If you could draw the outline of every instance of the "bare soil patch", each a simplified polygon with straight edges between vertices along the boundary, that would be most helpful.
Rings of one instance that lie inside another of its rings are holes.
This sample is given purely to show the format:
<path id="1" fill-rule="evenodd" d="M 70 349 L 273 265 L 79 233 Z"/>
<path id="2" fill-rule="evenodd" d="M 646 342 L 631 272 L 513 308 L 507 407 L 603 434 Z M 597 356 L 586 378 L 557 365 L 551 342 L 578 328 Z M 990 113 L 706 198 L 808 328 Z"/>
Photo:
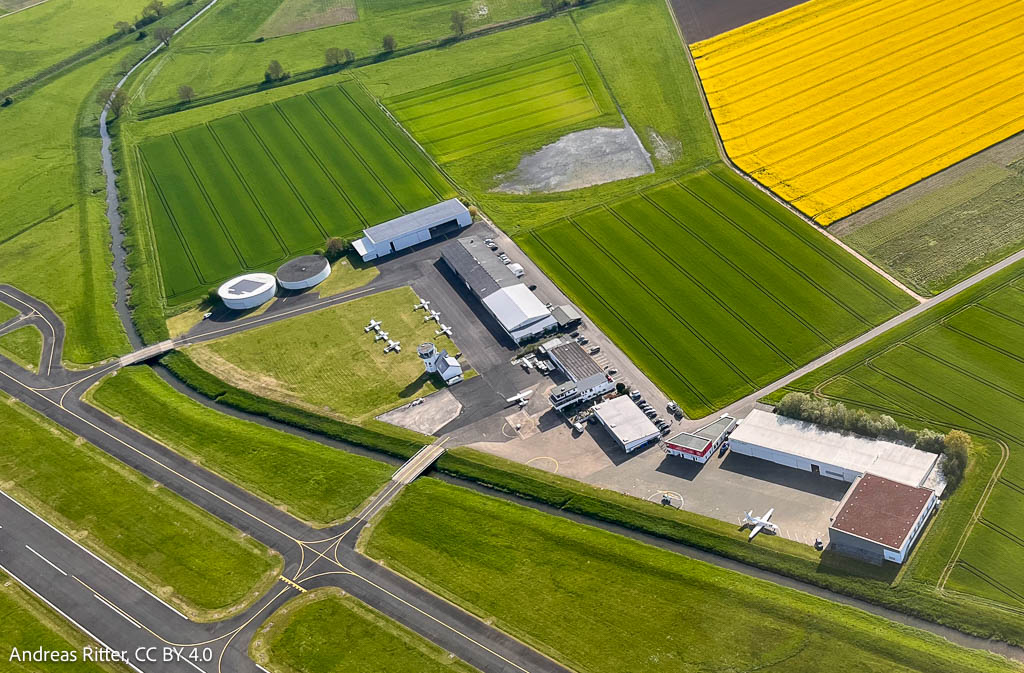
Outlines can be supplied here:
<path id="1" fill-rule="evenodd" d="M 691 44 L 714 36 L 774 14 L 802 3 L 806 0 L 670 0 L 670 4 L 687 43 Z"/>

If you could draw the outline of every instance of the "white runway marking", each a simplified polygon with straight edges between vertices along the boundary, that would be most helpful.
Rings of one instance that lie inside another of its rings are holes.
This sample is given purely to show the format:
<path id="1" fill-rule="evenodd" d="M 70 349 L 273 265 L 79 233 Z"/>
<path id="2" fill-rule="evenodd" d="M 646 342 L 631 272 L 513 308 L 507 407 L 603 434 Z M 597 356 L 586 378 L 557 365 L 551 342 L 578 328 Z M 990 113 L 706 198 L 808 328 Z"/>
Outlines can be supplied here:
<path id="1" fill-rule="evenodd" d="M 99 595 L 94 593 L 95 598 L 100 601 L 121 616 L 127 621 L 140 630 L 142 626 L 132 618 L 109 601 Z"/>
<path id="2" fill-rule="evenodd" d="M 46 558 L 41 554 L 28 545 L 24 545 L 26 549 L 27 549 L 64 576 L 67 577 L 67 573 Z"/>

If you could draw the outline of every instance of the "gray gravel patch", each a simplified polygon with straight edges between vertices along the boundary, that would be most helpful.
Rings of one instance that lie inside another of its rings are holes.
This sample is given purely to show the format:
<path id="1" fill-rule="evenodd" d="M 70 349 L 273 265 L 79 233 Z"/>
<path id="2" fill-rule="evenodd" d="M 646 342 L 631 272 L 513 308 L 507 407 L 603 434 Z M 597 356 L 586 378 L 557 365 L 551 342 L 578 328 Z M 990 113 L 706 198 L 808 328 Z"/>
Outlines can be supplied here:
<path id="1" fill-rule="evenodd" d="M 652 173 L 654 168 L 649 154 L 632 128 L 626 123 L 624 128 L 599 127 L 571 133 L 531 154 L 524 156 L 515 170 L 498 176 L 500 183 L 493 191 L 502 193 L 523 194 L 567 191 Z"/>

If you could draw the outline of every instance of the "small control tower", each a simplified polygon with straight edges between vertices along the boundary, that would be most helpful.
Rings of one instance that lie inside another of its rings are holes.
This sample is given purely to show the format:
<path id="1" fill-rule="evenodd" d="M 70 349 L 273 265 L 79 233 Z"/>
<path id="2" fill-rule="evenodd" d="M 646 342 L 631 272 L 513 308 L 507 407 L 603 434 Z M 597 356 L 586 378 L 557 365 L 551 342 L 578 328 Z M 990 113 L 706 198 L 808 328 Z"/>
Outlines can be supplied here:
<path id="1" fill-rule="evenodd" d="M 428 373 L 437 373 L 436 358 L 437 352 L 436 347 L 432 342 L 427 342 L 419 345 L 417 349 L 417 354 L 424 361 L 425 368 Z"/>
<path id="2" fill-rule="evenodd" d="M 438 352 L 435 345 L 429 341 L 418 345 L 417 352 L 418 356 L 422 359 L 427 373 L 440 375 L 446 385 L 451 385 L 463 380 L 463 371 L 462 366 L 456 358 L 449 355 L 446 349 Z"/>

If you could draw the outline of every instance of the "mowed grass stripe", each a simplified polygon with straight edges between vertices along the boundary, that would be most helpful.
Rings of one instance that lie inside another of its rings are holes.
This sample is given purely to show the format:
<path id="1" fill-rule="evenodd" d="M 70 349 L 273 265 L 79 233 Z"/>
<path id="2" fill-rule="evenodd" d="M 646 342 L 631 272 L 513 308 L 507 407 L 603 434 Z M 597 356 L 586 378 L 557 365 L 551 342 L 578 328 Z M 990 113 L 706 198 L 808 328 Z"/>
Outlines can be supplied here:
<path id="1" fill-rule="evenodd" d="M 386 117 L 357 81 L 350 81 L 337 85 L 350 102 L 360 111 L 369 128 L 374 129 L 380 136 L 433 193 L 438 201 L 453 197 L 456 193 L 452 185 L 423 152 L 399 126 Z"/>
<path id="2" fill-rule="evenodd" d="M 372 172 L 388 185 L 390 194 L 404 211 L 409 212 L 425 207 L 437 201 L 438 196 L 416 171 L 412 168 L 398 150 L 380 134 L 348 96 L 339 88 L 331 87 L 309 94 L 309 98 L 315 103 L 337 133 L 341 134 L 370 168 Z"/>
<path id="3" fill-rule="evenodd" d="M 232 269 L 240 267 L 241 262 L 210 209 L 207 202 L 199 192 L 171 136 L 167 135 L 153 140 L 143 146 L 142 151 L 146 167 L 153 179 L 153 184 L 167 206 L 167 212 L 175 223 L 195 261 L 202 281 L 208 283 L 229 274 Z"/>
<path id="4" fill-rule="evenodd" d="M 364 224 L 352 207 L 342 196 L 299 141 L 278 111 L 271 105 L 246 111 L 242 115 L 273 159 L 290 178 L 304 201 L 315 215 L 317 221 L 327 228 L 330 234 L 341 235 L 353 233 L 363 228 Z"/>
<path id="5" fill-rule="evenodd" d="M 155 182 L 148 168 L 143 167 L 142 173 L 149 207 L 154 236 L 160 255 L 160 271 L 164 291 L 168 297 L 174 297 L 194 289 L 201 282 L 197 267 L 168 211 L 168 207 Z"/>
<path id="6" fill-rule="evenodd" d="M 254 192 L 262 207 L 282 239 L 289 253 L 303 251 L 321 243 L 328 233 L 320 228 L 308 206 L 303 202 L 294 186 L 258 143 L 256 138 L 240 116 L 233 115 L 211 122 L 210 128 Z"/>
<path id="7" fill-rule="evenodd" d="M 282 257 L 283 249 L 267 222 L 257 208 L 249 192 L 240 181 L 207 127 L 203 125 L 173 134 L 201 189 L 207 197 L 215 214 L 239 252 L 246 268 L 255 268 Z"/>

